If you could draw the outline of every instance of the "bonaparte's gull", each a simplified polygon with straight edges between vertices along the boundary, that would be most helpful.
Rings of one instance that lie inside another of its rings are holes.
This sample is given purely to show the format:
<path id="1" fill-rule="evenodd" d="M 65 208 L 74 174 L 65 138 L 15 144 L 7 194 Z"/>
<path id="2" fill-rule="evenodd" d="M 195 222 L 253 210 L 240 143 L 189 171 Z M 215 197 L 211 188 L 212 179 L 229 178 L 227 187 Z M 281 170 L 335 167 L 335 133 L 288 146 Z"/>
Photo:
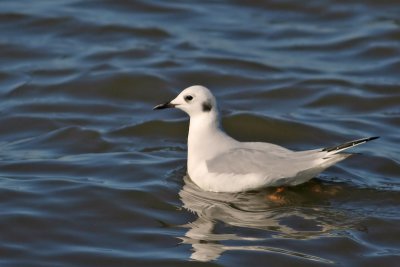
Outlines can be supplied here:
<path id="1" fill-rule="evenodd" d="M 182 110 L 190 116 L 190 122 L 188 138 L 188 155 L 187 166 L 189 176 L 198 186 L 204 190 L 216 192 L 235 192 L 246 191 L 271 186 L 293 186 L 306 182 L 327 168 L 353 154 L 338 153 L 349 148 L 379 138 L 372 137 L 351 141 L 337 146 L 303 151 L 293 151 L 271 143 L 255 142 L 240 142 L 234 139 L 221 130 L 216 100 L 212 93 L 205 87 L 197 85 L 186 88 L 174 99 L 166 103 L 155 106 L 154 109 L 177 108 Z"/>

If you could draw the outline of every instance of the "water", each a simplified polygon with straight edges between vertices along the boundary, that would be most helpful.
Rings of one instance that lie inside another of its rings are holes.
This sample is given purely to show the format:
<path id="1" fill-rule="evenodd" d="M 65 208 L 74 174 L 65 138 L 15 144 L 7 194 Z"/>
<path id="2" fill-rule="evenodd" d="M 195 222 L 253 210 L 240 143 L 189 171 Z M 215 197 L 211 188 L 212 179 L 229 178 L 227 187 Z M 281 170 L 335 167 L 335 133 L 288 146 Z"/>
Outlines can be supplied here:
<path id="1" fill-rule="evenodd" d="M 397 266 L 400 259 L 400 179 L 399 132 L 400 114 L 400 7 L 396 1 L 245 1 L 122 1 L 59 0 L 15 1 L 0 2 L 0 266 L 349 266 Z M 357 155 L 328 170 L 308 183 L 285 191 L 281 202 L 270 202 L 267 197 L 272 189 L 236 194 L 219 194 L 202 192 L 185 177 L 187 117 L 179 111 L 153 112 L 152 107 L 175 96 L 181 89 L 194 84 L 202 84 L 211 88 L 217 97 L 223 112 L 223 125 L 227 132 L 240 140 L 273 142 L 294 149 L 309 149 L 333 145 L 356 138 L 380 135 L 380 139 L 356 148 Z"/>

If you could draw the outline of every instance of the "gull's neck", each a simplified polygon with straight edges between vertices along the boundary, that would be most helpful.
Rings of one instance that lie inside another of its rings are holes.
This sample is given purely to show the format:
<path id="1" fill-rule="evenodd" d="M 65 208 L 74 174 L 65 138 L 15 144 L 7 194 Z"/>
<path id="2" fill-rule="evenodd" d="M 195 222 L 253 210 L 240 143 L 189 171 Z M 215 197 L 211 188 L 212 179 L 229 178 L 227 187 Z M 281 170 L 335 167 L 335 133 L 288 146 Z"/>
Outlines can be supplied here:
<path id="1" fill-rule="evenodd" d="M 201 163 L 212 158 L 217 154 L 229 149 L 232 145 L 232 143 L 236 141 L 221 130 L 219 116 L 218 112 L 215 110 L 211 110 L 211 111 L 198 114 L 191 116 L 188 137 L 188 169 L 189 173 Z"/>
<path id="2" fill-rule="evenodd" d="M 220 126 L 220 121 L 218 112 L 214 111 L 209 111 L 211 112 L 203 112 L 199 114 L 190 117 L 189 136 L 189 138 L 194 136 L 195 135 L 199 135 L 217 131 L 221 131 Z"/>

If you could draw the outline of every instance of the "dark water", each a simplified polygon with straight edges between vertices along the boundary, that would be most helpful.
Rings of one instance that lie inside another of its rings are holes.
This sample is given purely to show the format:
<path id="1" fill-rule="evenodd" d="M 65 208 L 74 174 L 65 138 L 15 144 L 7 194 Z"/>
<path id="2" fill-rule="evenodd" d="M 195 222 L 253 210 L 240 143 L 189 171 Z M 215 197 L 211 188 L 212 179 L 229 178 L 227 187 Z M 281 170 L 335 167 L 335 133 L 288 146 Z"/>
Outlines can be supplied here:
<path id="1" fill-rule="evenodd" d="M 400 136 L 400 6 L 398 1 L 200 1 L 172 1 L 8 0 L 0 3 L 0 266 L 343 266 L 398 266 L 400 259 Z M 353 138 L 380 135 L 381 139 L 353 149 L 361 154 L 342 162 L 306 184 L 290 189 L 283 193 L 284 201 L 271 203 L 266 197 L 272 190 L 235 194 L 217 194 L 201 192 L 185 176 L 187 117 L 178 111 L 152 112 L 153 106 L 172 97 L 182 89 L 192 84 L 202 84 L 211 88 L 218 98 L 224 117 L 223 124 L 228 133 L 243 141 L 254 140 L 272 142 L 294 149 L 309 149 L 333 145 Z"/>

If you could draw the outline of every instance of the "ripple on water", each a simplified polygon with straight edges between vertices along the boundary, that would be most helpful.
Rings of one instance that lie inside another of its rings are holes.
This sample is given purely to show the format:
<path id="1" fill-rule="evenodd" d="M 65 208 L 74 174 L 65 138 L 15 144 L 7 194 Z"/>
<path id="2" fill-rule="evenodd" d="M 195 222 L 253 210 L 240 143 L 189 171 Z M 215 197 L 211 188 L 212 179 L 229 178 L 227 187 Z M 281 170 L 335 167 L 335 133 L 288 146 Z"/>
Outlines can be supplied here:
<path id="1" fill-rule="evenodd" d="M 400 162 L 398 150 L 399 102 L 399 5 L 394 1 L 285 1 L 207 2 L 119 0 L 84 1 L 80 0 L 36 1 L 27 8 L 26 1 L 3 0 L 0 9 L 0 233 L 0 266 L 194 266 L 262 266 L 266 263 L 282 266 L 313 266 L 332 265 L 355 266 L 398 266 Z M 186 158 L 187 117 L 178 111 L 152 112 L 152 106 L 171 99 L 183 88 L 193 84 L 203 84 L 211 88 L 217 97 L 224 116 L 222 123 L 229 134 L 243 141 L 269 141 L 294 149 L 310 149 L 332 145 L 364 136 L 381 135 L 380 139 L 356 148 L 351 152 L 360 153 L 330 169 L 308 183 L 284 191 L 280 202 L 271 202 L 267 197 L 274 189 L 232 194 L 218 194 L 200 191 L 186 176 Z"/>
<path id="2" fill-rule="evenodd" d="M 185 185 L 179 194 L 185 208 L 197 214 L 198 218 L 184 227 L 189 229 L 183 238 L 184 242 L 192 245 L 193 249 L 192 258 L 197 260 L 204 261 L 214 260 L 228 251 L 265 251 L 282 254 L 288 257 L 296 257 L 322 263 L 344 263 L 342 259 L 335 257 L 340 254 L 352 254 L 356 251 L 361 254 L 367 254 L 373 251 L 369 246 L 365 246 L 362 240 L 367 231 L 363 225 L 367 221 L 368 211 L 358 211 L 349 201 L 346 191 L 351 189 L 343 185 L 325 184 L 313 181 L 305 185 L 290 189 L 283 193 L 280 203 L 269 202 L 266 197 L 274 190 L 268 190 L 238 194 L 212 193 L 201 191 L 186 177 Z M 325 258 L 313 256 L 316 248 L 308 248 L 300 244 L 299 240 L 309 240 L 308 245 L 320 247 L 325 247 L 324 251 L 330 251 Z M 363 198 L 367 190 L 356 190 L 357 194 L 353 201 Z M 333 252 L 327 245 L 327 240 L 332 239 L 338 249 Z M 375 191 L 370 195 L 376 203 L 380 202 L 379 191 Z M 288 244 L 296 250 L 279 249 L 281 245 Z M 231 227 L 248 228 L 240 232 L 230 230 Z M 385 245 L 393 247 L 394 243 L 389 242 Z M 229 240 L 238 240 L 230 245 Z M 299 203 L 307 204 L 299 208 Z M 350 256 L 347 263 L 353 261 Z M 359 240 L 355 240 L 354 236 L 358 236 Z M 214 242 L 200 242 L 207 240 Z M 232 234 L 222 234 L 228 232 Z"/>

